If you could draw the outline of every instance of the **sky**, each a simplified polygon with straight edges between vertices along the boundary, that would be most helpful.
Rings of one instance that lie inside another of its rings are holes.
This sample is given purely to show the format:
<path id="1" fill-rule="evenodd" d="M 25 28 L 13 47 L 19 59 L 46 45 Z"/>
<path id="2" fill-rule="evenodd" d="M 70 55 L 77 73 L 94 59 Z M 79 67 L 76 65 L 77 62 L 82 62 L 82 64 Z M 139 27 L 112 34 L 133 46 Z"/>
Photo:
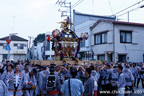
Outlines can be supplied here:
<path id="1" fill-rule="evenodd" d="M 59 22 L 66 18 L 67 17 L 61 17 L 61 12 L 57 11 L 60 9 L 61 10 L 65 10 L 68 8 L 63 8 L 61 7 L 55 2 L 59 0 L 0 0 L 0 38 L 3 37 L 7 36 L 11 33 L 18 33 L 17 35 L 26 39 L 30 39 L 27 37 L 32 35 L 33 39 L 39 34 L 48 32 L 52 32 L 52 30 L 57 29 L 59 29 L 60 25 L 57 23 Z M 72 10 L 74 9 L 78 12 L 89 14 L 98 15 L 113 15 L 118 12 L 125 8 L 138 2 L 142 0 L 80 0 L 81 1 L 82 1 L 79 5 L 73 8 Z M 133 11 L 129 13 L 130 22 L 133 22 L 144 23 L 144 8 L 137 8 L 139 9 Z M 127 21 L 127 19 L 128 15 L 126 13 L 125 15 L 119 16 L 119 20 L 123 21 Z M 144 5 L 144 0 L 143 2 L 135 6 L 130 9 L 122 13 L 124 13 L 139 6 Z M 73 6 L 78 0 L 66 0 L 66 2 L 71 2 Z"/>

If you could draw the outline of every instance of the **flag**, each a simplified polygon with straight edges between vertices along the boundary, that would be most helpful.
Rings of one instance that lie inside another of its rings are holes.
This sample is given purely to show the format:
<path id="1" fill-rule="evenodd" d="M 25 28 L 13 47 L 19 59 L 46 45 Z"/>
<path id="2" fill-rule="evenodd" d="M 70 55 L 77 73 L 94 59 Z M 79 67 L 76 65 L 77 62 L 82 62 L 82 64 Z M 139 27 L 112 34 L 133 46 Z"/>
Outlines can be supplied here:
<path id="1" fill-rule="evenodd" d="M 9 51 L 12 49 L 10 47 L 8 43 L 7 46 L 5 49 Z"/>

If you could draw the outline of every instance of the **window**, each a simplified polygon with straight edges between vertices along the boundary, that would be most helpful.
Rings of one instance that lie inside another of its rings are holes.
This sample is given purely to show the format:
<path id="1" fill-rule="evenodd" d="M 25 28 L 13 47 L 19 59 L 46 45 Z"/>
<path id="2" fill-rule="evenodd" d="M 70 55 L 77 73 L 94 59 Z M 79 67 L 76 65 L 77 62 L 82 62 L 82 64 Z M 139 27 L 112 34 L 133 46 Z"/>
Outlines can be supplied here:
<path id="1" fill-rule="evenodd" d="M 97 55 L 97 60 L 105 60 L 105 55 Z"/>
<path id="2" fill-rule="evenodd" d="M 95 37 L 95 44 L 103 44 L 107 43 L 107 33 L 99 33 L 101 34 L 96 34 Z"/>
<path id="3" fill-rule="evenodd" d="M 3 49 L 6 49 L 7 45 L 7 43 L 4 43 L 3 45 Z"/>
<path id="4" fill-rule="evenodd" d="M 132 32 L 130 31 L 120 31 L 120 43 L 132 43 Z"/>
<path id="5" fill-rule="evenodd" d="M 17 44 L 17 49 L 24 49 L 24 44 Z"/>
<path id="6" fill-rule="evenodd" d="M 80 44 L 80 47 L 85 47 L 85 39 L 83 39 Z"/>
<path id="7" fill-rule="evenodd" d="M 3 43 L 0 43 L 0 46 L 3 46 Z"/>
<path id="8" fill-rule="evenodd" d="M 14 46 L 16 46 L 18 45 L 14 43 Z"/>
<path id="9" fill-rule="evenodd" d="M 118 55 L 118 61 L 121 62 L 126 62 L 126 55 Z"/>
<path id="10" fill-rule="evenodd" d="M 3 59 L 7 59 L 7 54 L 3 54 Z"/>

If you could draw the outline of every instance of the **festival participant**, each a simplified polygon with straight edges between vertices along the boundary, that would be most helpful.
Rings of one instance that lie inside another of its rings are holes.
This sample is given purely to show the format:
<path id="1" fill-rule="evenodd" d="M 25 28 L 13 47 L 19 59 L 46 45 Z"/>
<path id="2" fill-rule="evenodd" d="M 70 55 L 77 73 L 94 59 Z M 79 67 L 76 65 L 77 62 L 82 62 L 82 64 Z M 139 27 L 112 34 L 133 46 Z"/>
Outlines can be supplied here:
<path id="1" fill-rule="evenodd" d="M 117 71 L 117 66 L 114 66 L 111 73 L 111 78 L 112 76 L 111 82 L 114 81 L 114 82 L 118 82 L 118 78 L 119 74 Z M 111 93 L 113 91 L 117 91 L 117 86 L 115 84 L 111 83 Z M 111 96 L 116 96 L 116 94 L 112 93 Z"/>
<path id="2" fill-rule="evenodd" d="M 63 76 L 64 74 L 65 80 L 66 80 L 70 78 L 70 76 L 68 72 L 68 66 L 65 62 L 65 64 L 63 64 L 62 71 Z"/>
<path id="3" fill-rule="evenodd" d="M 6 61 L 6 64 L 2 67 L 4 67 L 4 71 L 8 70 L 7 69 L 7 65 L 8 67 L 10 65 L 10 61 Z"/>
<path id="4" fill-rule="evenodd" d="M 49 71 L 47 69 L 46 71 L 47 67 L 46 66 L 42 66 L 42 70 L 43 69 L 39 74 L 38 85 L 40 89 L 41 96 L 44 96 L 46 94 L 46 90 L 44 90 L 41 88 L 45 86 L 41 85 L 43 84 L 43 82 L 49 74 Z"/>
<path id="5" fill-rule="evenodd" d="M 24 70 L 24 66 L 23 66 L 21 61 L 18 61 L 18 62 L 20 66 L 20 71 L 22 72 Z"/>
<path id="6" fill-rule="evenodd" d="M 20 66 L 21 65 L 17 64 L 15 66 L 15 71 L 12 79 L 11 75 L 9 75 L 6 77 L 6 81 L 8 81 L 9 87 L 10 96 L 22 96 L 23 94 L 22 90 L 24 86 L 26 83 L 26 79 L 24 74 L 20 72 Z"/>
<path id="7" fill-rule="evenodd" d="M 48 74 L 45 80 L 44 78 L 43 81 L 42 87 L 44 87 L 41 89 L 46 90 L 46 96 L 58 96 L 61 86 L 61 85 L 58 75 L 56 75 L 54 74 L 55 70 L 54 66 L 50 66 L 49 70 L 50 72 L 49 76 Z"/>
<path id="8" fill-rule="evenodd" d="M 84 90 L 84 96 L 92 96 L 93 94 L 94 83 L 94 79 L 95 78 L 91 77 L 91 69 L 90 68 L 86 68 L 85 74 L 86 78 L 86 80 L 84 84 L 84 88 L 85 92 Z"/>
<path id="9" fill-rule="evenodd" d="M 81 80 L 83 83 L 84 84 L 86 78 L 85 73 L 85 69 L 81 66 L 79 65 L 77 70 L 78 70 L 76 78 Z M 76 68 L 78 67 L 73 66 Z"/>
<path id="10" fill-rule="evenodd" d="M 134 87 L 135 87 L 138 74 L 138 69 L 137 71 L 136 63 L 133 63 L 133 69 L 132 73 L 133 71 L 134 81 Z"/>
<path id="11" fill-rule="evenodd" d="M 77 70 L 75 68 L 71 68 L 70 72 L 72 77 L 72 78 L 69 79 L 65 81 L 61 89 L 61 91 L 63 95 L 64 96 L 83 96 L 84 91 L 84 87 L 82 83 L 79 79 L 76 79 L 77 74 Z"/>
<path id="12" fill-rule="evenodd" d="M 101 68 L 99 66 L 95 66 L 96 74 L 98 80 L 97 81 L 98 86 L 97 91 L 97 96 L 101 95 L 100 94 L 101 85 L 100 76 L 99 69 Z"/>
<path id="13" fill-rule="evenodd" d="M 111 82 L 115 84 L 116 86 L 117 84 L 118 89 L 118 93 L 119 91 L 118 96 L 124 96 L 125 88 L 126 83 L 124 75 L 122 72 L 123 68 L 121 65 L 118 65 L 117 70 L 119 74 L 118 78 L 118 82 L 112 81 Z"/>
<path id="14" fill-rule="evenodd" d="M 4 72 L 5 76 L 3 77 L 5 78 L 4 81 L 7 87 L 8 89 L 9 87 L 8 81 L 6 81 L 7 76 L 11 77 L 9 78 L 12 79 L 14 75 L 13 67 L 14 66 L 10 64 L 7 68 L 8 68 L 7 71 Z"/>
<path id="15" fill-rule="evenodd" d="M 37 85 L 39 85 L 39 75 L 42 70 L 41 71 L 41 66 L 37 64 L 36 67 L 36 69 L 37 71 L 35 76 L 37 81 Z M 38 96 L 40 96 L 40 90 L 39 86 L 37 86 L 35 91 L 35 95 Z"/>
<path id="16" fill-rule="evenodd" d="M 59 66 L 56 67 L 55 75 L 58 75 L 59 76 L 61 85 L 63 85 L 64 81 L 65 81 L 65 77 L 62 71 L 64 68 Z"/>
<path id="17" fill-rule="evenodd" d="M 94 92 L 94 96 L 97 96 L 97 86 L 98 88 L 97 82 L 99 78 L 97 74 L 96 70 L 94 70 L 94 66 L 93 65 L 91 66 L 90 67 L 92 71 L 91 70 L 91 75 L 94 79 L 94 90 L 93 88 Z"/>
<path id="18" fill-rule="evenodd" d="M 141 80 L 143 89 L 144 87 L 143 78 L 143 74 L 141 72 L 143 66 L 142 62 L 140 62 L 140 66 L 137 66 L 138 74 L 137 84 L 137 88 L 138 88 L 140 80 Z"/>
<path id="19" fill-rule="evenodd" d="M 105 84 L 106 88 L 105 87 L 106 91 L 107 91 L 111 92 L 112 88 L 111 89 L 112 85 L 111 87 L 111 81 L 110 83 L 111 79 L 111 69 L 110 65 L 107 64 L 106 69 L 106 75 L 105 82 L 106 86 Z M 111 94 L 106 94 L 106 96 L 111 96 Z"/>
<path id="20" fill-rule="evenodd" d="M 106 91 L 106 81 L 105 83 L 106 77 L 106 65 L 103 65 L 101 69 L 100 70 L 100 80 L 101 84 L 100 82 L 101 86 L 102 91 Z M 104 94 L 100 94 L 103 96 L 104 96 Z"/>
<path id="21" fill-rule="evenodd" d="M 6 86 L 2 80 L 0 80 L 0 96 L 10 96 L 9 92 Z"/>
<path id="22" fill-rule="evenodd" d="M 25 75 L 30 73 L 28 72 L 30 71 L 29 68 L 29 64 L 25 64 L 25 67 L 23 71 L 21 72 L 24 73 Z"/>
<path id="23" fill-rule="evenodd" d="M 26 91 L 24 95 L 27 96 L 34 96 L 34 92 L 36 88 L 37 84 L 35 76 L 36 72 L 36 69 L 32 69 L 31 72 L 28 72 L 30 73 L 25 75 L 27 79 L 27 83 L 25 87 L 24 88 L 25 92 Z"/>
<path id="24" fill-rule="evenodd" d="M 129 70 L 129 66 L 127 66 L 122 70 L 124 71 L 122 71 L 125 77 L 126 82 L 125 91 L 127 96 L 128 94 L 127 93 L 129 90 L 130 88 L 130 94 L 132 95 L 133 88 L 133 84 L 134 78 L 132 73 L 130 69 Z"/>

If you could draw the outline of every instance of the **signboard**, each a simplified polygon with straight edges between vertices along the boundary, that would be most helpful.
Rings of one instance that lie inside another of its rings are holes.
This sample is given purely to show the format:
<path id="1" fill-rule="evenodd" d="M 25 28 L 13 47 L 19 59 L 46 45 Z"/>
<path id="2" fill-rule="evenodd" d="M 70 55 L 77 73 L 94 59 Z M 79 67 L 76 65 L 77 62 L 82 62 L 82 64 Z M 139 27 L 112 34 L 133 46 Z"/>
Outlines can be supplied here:
<path id="1" fill-rule="evenodd" d="M 10 44 L 11 40 L 12 39 L 6 39 L 7 44 Z"/>
<path id="2" fill-rule="evenodd" d="M 5 49 L 9 51 L 12 49 L 10 47 L 8 43 L 7 46 Z"/>

